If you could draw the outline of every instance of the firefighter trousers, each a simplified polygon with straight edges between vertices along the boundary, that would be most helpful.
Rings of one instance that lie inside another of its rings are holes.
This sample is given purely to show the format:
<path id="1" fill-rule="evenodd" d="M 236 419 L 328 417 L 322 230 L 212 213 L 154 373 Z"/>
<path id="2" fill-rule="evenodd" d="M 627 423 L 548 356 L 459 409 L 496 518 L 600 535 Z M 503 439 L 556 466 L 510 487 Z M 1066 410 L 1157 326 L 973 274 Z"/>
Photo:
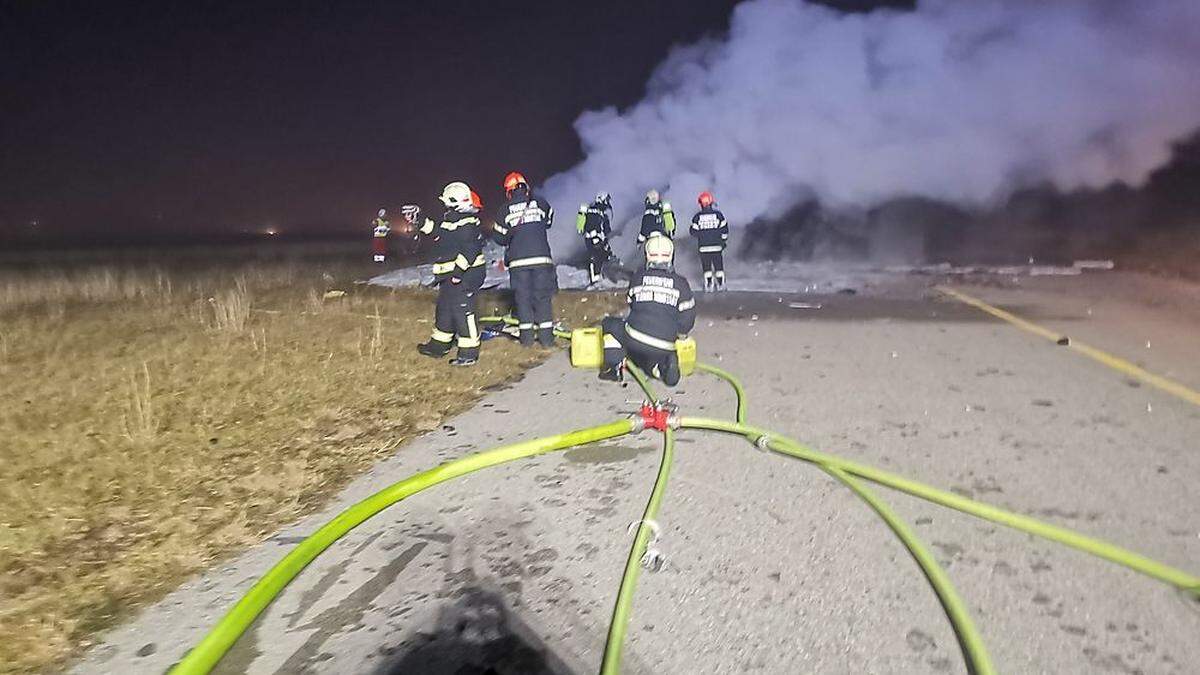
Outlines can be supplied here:
<path id="1" fill-rule="evenodd" d="M 667 350 L 648 345 L 633 338 L 627 333 L 625 319 L 618 317 L 607 317 L 601 321 L 604 350 L 604 370 L 612 370 L 620 367 L 622 360 L 627 358 L 646 373 L 669 386 L 675 386 L 679 382 L 681 375 L 677 353 L 673 350 Z"/>
<path id="2" fill-rule="evenodd" d="M 431 344 L 444 345 L 445 352 L 449 352 L 452 342 L 456 340 L 459 358 L 478 358 L 480 345 L 480 335 L 476 319 L 476 294 L 482 285 L 485 274 L 481 266 L 463 272 L 460 283 L 455 284 L 448 278 L 440 282 L 435 309 L 434 329 L 431 338 Z"/>
<path id="3" fill-rule="evenodd" d="M 528 267 L 510 268 L 509 280 L 513 293 L 521 343 L 528 346 L 533 344 L 536 335 L 537 341 L 546 346 L 552 346 L 554 342 L 552 300 L 558 286 L 555 265 L 533 265 Z"/>

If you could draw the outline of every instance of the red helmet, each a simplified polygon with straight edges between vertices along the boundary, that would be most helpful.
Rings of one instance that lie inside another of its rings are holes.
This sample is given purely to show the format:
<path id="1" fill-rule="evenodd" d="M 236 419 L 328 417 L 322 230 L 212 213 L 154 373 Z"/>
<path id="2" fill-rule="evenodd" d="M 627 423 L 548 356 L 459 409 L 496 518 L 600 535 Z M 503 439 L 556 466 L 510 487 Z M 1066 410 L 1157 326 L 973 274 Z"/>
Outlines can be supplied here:
<path id="1" fill-rule="evenodd" d="M 505 190 L 506 196 L 511 196 L 513 191 L 522 186 L 528 188 L 528 184 L 524 176 L 518 172 L 515 171 L 508 173 L 504 180 L 503 186 Z"/>
<path id="2" fill-rule="evenodd" d="M 477 209 L 481 210 L 483 208 L 483 204 L 481 199 L 479 195 L 473 190 L 471 190 L 471 202 L 473 206 Z"/>
<path id="3" fill-rule="evenodd" d="M 712 205 L 716 201 L 712 193 L 708 191 L 702 191 L 698 197 L 698 202 L 701 208 L 706 208 Z"/>

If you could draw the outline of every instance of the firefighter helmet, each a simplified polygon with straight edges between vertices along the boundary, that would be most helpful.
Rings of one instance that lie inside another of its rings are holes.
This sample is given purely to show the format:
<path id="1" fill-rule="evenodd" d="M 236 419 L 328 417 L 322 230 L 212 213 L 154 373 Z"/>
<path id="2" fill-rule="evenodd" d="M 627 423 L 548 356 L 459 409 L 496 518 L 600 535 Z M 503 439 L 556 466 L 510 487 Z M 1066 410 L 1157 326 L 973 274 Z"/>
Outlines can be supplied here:
<path id="1" fill-rule="evenodd" d="M 596 195 L 595 199 L 595 203 L 602 206 L 611 208 L 611 195 L 606 192 L 601 192 Z"/>
<path id="2" fill-rule="evenodd" d="M 660 200 L 660 195 L 657 190 L 651 189 L 646 194 L 646 202 L 651 205 L 658 204 Z"/>
<path id="3" fill-rule="evenodd" d="M 507 197 L 511 197 L 512 193 L 518 188 L 523 187 L 528 191 L 528 184 L 524 176 L 519 172 L 514 171 L 507 174 L 504 180 L 503 186 Z"/>
<path id="4" fill-rule="evenodd" d="M 474 200 L 472 196 L 472 191 L 466 183 L 456 181 L 446 185 L 439 198 L 442 203 L 449 209 L 466 213 L 474 212 L 478 210 L 474 204 Z"/>
<path id="5" fill-rule="evenodd" d="M 646 240 L 644 249 L 647 268 L 670 269 L 673 263 L 674 248 L 672 240 L 661 233 L 655 232 Z"/>
<path id="6" fill-rule="evenodd" d="M 698 197 L 698 202 L 701 208 L 707 208 L 711 206 L 715 203 L 715 199 L 712 193 L 708 191 L 702 191 Z"/>
<path id="7" fill-rule="evenodd" d="M 378 210 L 377 217 L 382 218 L 386 215 L 386 209 L 382 208 Z"/>

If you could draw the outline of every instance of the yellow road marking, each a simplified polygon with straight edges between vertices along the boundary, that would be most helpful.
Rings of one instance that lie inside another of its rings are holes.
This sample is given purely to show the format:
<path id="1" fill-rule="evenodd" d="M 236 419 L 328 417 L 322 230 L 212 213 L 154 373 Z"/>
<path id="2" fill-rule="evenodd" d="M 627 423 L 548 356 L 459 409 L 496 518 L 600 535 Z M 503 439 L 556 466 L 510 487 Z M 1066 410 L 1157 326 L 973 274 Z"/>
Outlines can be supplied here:
<path id="1" fill-rule="evenodd" d="M 1196 405 L 1200 407 L 1200 393 L 1182 384 L 1152 373 L 1126 360 L 1079 341 L 1071 337 L 1066 346 L 1098 362 L 1138 380 Z M 1059 334 L 954 289 L 944 286 L 937 286 L 936 290 L 959 301 L 969 305 L 1027 331 L 1052 341 L 1057 342 L 1068 336 Z"/>

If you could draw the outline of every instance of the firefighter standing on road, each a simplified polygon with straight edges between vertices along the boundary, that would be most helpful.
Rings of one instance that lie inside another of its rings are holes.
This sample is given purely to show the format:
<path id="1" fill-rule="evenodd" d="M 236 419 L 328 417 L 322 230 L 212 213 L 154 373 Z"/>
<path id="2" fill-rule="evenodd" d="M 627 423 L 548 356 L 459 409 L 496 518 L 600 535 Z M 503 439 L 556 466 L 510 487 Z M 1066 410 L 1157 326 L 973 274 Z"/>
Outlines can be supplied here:
<path id="1" fill-rule="evenodd" d="M 608 241 L 611 233 L 611 199 L 609 193 L 599 193 L 591 204 L 581 204 L 577 219 L 577 230 L 584 239 L 587 247 L 589 258 L 589 276 L 591 285 L 600 281 L 603 266 L 613 255 Z"/>
<path id="2" fill-rule="evenodd" d="M 419 353 L 440 359 L 449 353 L 453 340 L 457 338 L 457 357 L 449 362 L 455 366 L 470 366 L 477 363 L 480 349 L 480 335 L 476 321 L 475 298 L 485 279 L 485 265 L 478 213 L 482 206 L 477 195 L 463 182 L 454 182 L 446 185 L 440 197 L 446 211 L 439 222 L 427 217 L 420 221 L 420 208 L 413 205 L 402 206 L 406 221 L 417 226 L 421 235 L 435 237 L 433 271 L 438 288 L 434 325 L 430 340 L 417 346 Z"/>
<path id="3" fill-rule="evenodd" d="M 670 204 L 662 200 L 657 190 L 649 190 L 646 195 L 644 212 L 642 218 L 640 232 L 637 240 L 639 245 L 643 245 L 651 235 L 657 232 L 669 238 L 674 236 L 676 223 L 674 214 Z"/>
<path id="4" fill-rule="evenodd" d="M 622 360 L 627 357 L 643 370 L 670 386 L 677 384 L 681 376 L 675 340 L 683 338 L 693 329 L 695 321 L 695 299 L 687 280 L 673 270 L 674 246 L 670 238 L 660 234 L 652 234 L 644 245 L 646 268 L 633 275 L 627 295 L 630 309 L 626 318 L 608 317 L 602 321 L 604 364 L 599 376 L 603 380 L 620 381 Z"/>
<path id="5" fill-rule="evenodd" d="M 388 250 L 388 236 L 391 230 L 389 221 L 386 218 L 386 209 L 380 208 L 376 218 L 372 221 L 373 231 L 373 261 L 377 263 L 382 263 L 386 261 Z"/>
<path id="6" fill-rule="evenodd" d="M 699 254 L 702 266 L 705 291 L 725 290 L 725 275 L 723 263 L 723 252 L 727 245 L 729 233 L 728 223 L 721 211 L 717 209 L 714 196 L 707 190 L 698 195 L 700 210 L 693 218 L 689 233 L 697 239 Z"/>
<path id="7" fill-rule="evenodd" d="M 500 209 L 493 231 L 494 241 L 506 247 L 505 263 L 509 271 L 510 286 L 514 293 L 520 341 L 523 346 L 531 346 L 535 339 L 544 346 L 554 346 L 552 298 L 557 288 L 556 271 L 546 233 L 553 222 L 553 210 L 546 200 L 532 194 L 528 183 L 522 174 L 512 171 L 505 178 L 504 185 L 507 201 Z"/>

